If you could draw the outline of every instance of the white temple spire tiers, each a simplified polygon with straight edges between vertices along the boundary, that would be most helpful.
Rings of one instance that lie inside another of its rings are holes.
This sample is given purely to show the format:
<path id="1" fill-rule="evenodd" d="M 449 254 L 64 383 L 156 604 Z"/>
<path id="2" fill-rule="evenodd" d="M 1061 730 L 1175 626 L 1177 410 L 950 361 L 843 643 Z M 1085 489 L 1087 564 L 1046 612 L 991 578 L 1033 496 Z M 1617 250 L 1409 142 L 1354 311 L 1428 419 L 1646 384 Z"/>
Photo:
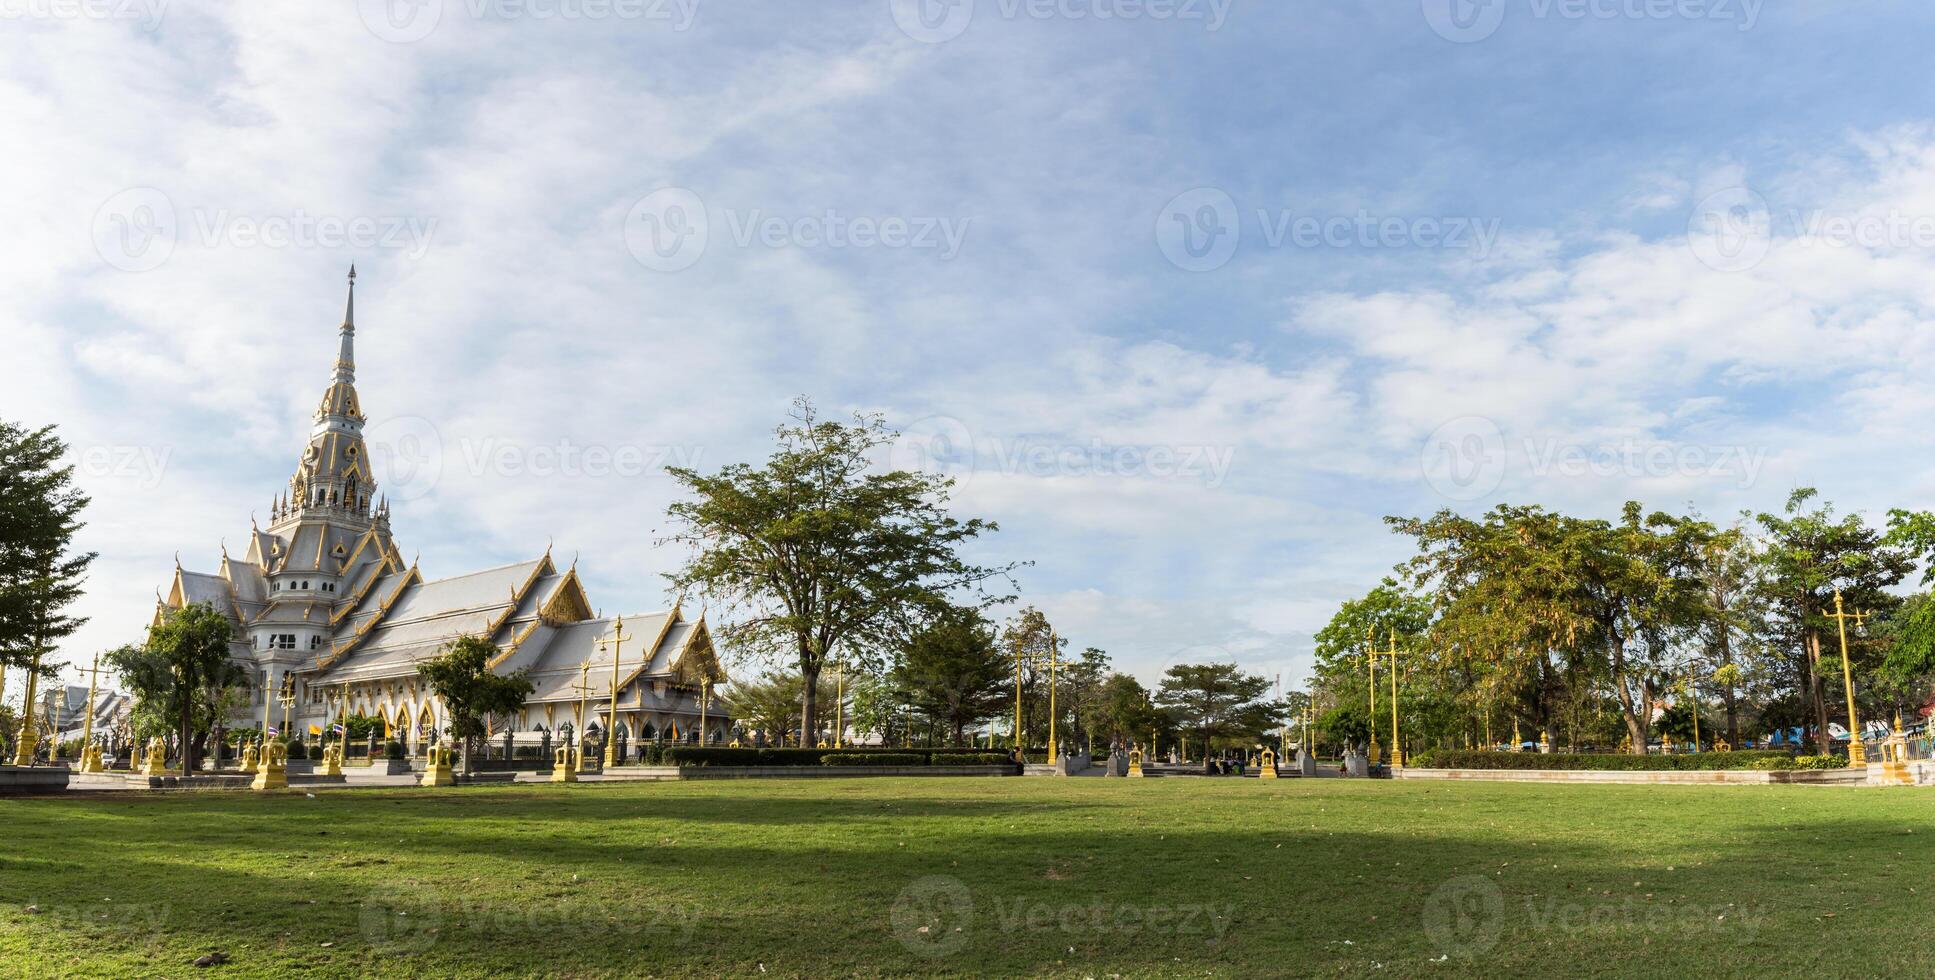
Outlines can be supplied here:
<path id="1" fill-rule="evenodd" d="M 355 379 L 354 366 L 354 290 L 357 273 L 353 264 L 348 274 L 348 296 L 344 321 L 340 329 L 340 347 L 333 380 L 342 383 L 353 383 Z"/>

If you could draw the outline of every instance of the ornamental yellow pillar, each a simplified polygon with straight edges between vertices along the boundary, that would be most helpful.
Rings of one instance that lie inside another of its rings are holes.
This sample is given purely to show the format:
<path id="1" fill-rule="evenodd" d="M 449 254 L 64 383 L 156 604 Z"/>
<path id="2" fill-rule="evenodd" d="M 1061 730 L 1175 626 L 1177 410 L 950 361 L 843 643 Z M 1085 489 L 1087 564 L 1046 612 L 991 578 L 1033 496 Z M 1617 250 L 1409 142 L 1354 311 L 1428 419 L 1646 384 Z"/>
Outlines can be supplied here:
<path id="1" fill-rule="evenodd" d="M 88 695 L 80 764 L 80 771 L 84 773 L 99 773 L 104 771 L 101 749 L 92 739 L 92 726 L 98 680 L 99 653 L 94 656 L 90 674 L 90 683 Z"/>
<path id="2" fill-rule="evenodd" d="M 13 762 L 14 766 L 30 766 L 34 764 L 39 738 L 34 711 L 40 661 L 40 656 L 37 652 L 28 669 L 27 685 L 16 752 Z"/>
<path id="3" fill-rule="evenodd" d="M 1848 715 L 1849 745 L 1849 768 L 1866 765 L 1865 747 L 1858 721 L 1846 635 L 1846 620 L 1855 619 L 1858 625 L 1865 620 L 1865 613 L 1844 613 L 1842 592 L 1837 588 L 1834 594 L 1835 612 L 1828 617 L 1837 620 Z"/>

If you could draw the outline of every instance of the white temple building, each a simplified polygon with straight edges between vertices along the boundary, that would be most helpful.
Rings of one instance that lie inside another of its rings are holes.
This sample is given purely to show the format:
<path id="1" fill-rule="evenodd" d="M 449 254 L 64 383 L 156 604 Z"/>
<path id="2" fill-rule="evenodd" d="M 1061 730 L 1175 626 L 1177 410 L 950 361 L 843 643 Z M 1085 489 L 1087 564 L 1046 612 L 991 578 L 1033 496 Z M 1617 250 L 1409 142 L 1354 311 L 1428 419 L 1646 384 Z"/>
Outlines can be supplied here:
<path id="1" fill-rule="evenodd" d="M 547 552 L 528 561 L 434 580 L 403 558 L 392 532 L 390 505 L 379 493 L 362 433 L 365 419 L 355 386 L 354 268 L 340 346 L 308 440 L 285 491 L 274 499 L 268 526 L 250 528 L 246 553 L 236 559 L 224 551 L 213 574 L 177 569 L 155 615 L 199 601 L 227 614 L 235 628 L 232 654 L 255 678 L 252 703 L 229 721 L 237 726 L 261 725 L 265 700 L 291 684 L 296 700 L 289 714 L 296 732 L 324 729 L 341 716 L 346 691 L 349 713 L 381 717 L 389 737 L 418 748 L 448 724 L 443 707 L 418 679 L 416 665 L 461 635 L 482 636 L 502 649 L 493 670 L 526 672 L 536 688 L 518 718 L 496 720 L 492 737 L 502 738 L 507 723 L 522 744 L 573 722 L 583 697 L 587 732 L 603 732 L 615 684 L 620 737 L 633 746 L 649 740 L 699 741 L 702 716 L 706 742 L 729 740 L 732 723 L 717 699 L 700 705 L 700 687 L 726 681 L 702 614 L 696 621 L 674 609 L 622 616 L 625 643 L 614 643 L 617 620 L 596 617 L 574 567 L 559 569 Z M 279 727 L 285 711 L 278 702 L 269 713 Z"/>

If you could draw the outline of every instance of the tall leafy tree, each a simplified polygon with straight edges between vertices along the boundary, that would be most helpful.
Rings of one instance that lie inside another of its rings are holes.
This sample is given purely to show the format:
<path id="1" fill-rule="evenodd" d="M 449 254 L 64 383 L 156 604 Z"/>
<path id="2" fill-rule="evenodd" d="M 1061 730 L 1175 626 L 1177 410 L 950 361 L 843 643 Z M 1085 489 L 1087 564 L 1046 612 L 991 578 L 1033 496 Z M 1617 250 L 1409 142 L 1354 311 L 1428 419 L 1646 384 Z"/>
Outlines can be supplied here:
<path id="1" fill-rule="evenodd" d="M 1155 706 L 1149 691 L 1133 676 L 1123 673 L 1111 673 L 1102 682 L 1099 696 L 1089 710 L 1086 725 L 1111 746 L 1126 746 L 1173 730 L 1174 726 L 1168 715 Z"/>
<path id="2" fill-rule="evenodd" d="M 1224 746 L 1253 741 L 1277 725 L 1282 716 L 1282 705 L 1269 700 L 1270 681 L 1263 677 L 1243 673 L 1235 664 L 1177 664 L 1166 671 L 1154 700 L 1172 716 L 1178 727 L 1203 740 L 1205 746 Z"/>
<path id="3" fill-rule="evenodd" d="M 59 643 L 86 622 L 65 612 L 80 596 L 85 575 L 96 553 L 74 551 L 73 538 L 83 525 L 79 516 L 90 500 L 74 484 L 74 466 L 64 463 L 68 448 L 51 426 L 31 430 L 0 419 L 0 679 L 9 667 L 51 676 L 53 667 L 43 662 Z"/>
<path id="4" fill-rule="evenodd" d="M 172 724 L 178 737 L 184 772 L 193 772 L 199 767 L 198 732 L 214 725 L 231 689 L 248 682 L 247 672 L 229 658 L 232 627 L 229 618 L 206 603 L 197 603 L 167 611 L 150 627 L 145 645 L 125 646 L 105 654 L 104 662 L 117 672 L 135 697 L 137 715 Z"/>
<path id="5" fill-rule="evenodd" d="M 1022 609 L 1004 624 L 999 642 L 1001 651 L 1007 656 L 1013 683 L 1017 683 L 1023 734 L 1030 743 L 1046 744 L 1048 730 L 1050 662 L 1051 657 L 1058 663 L 1062 662 L 1068 639 L 1058 635 L 1044 613 L 1031 605 Z M 1011 686 L 1010 697 L 1015 696 L 1016 690 Z"/>
<path id="6" fill-rule="evenodd" d="M 915 636 L 895 674 L 899 686 L 911 695 L 915 708 L 946 727 L 955 746 L 963 745 L 965 732 L 970 725 L 998 714 L 1006 703 L 1010 661 L 999 653 L 993 628 L 976 609 L 955 607 L 945 611 L 927 628 Z"/>
<path id="7" fill-rule="evenodd" d="M 1756 595 L 1770 606 L 1774 640 L 1786 651 L 1789 673 L 1805 701 L 1818 752 L 1826 754 L 1832 749 L 1830 705 L 1839 691 L 1841 675 L 1837 624 L 1825 615 L 1833 611 L 1833 593 L 1839 588 L 1846 609 L 1888 614 L 1901 600 L 1890 590 L 1914 570 L 1915 555 L 1911 547 L 1896 544 L 1854 514 L 1837 517 L 1831 504 L 1819 500 L 1813 487 L 1794 490 L 1781 513 L 1763 513 L 1756 517 L 1764 538 L 1764 573 L 1755 586 Z M 1851 632 L 1850 657 L 1860 657 L 1866 648 L 1870 662 L 1880 654 Z M 1894 540 L 1902 540 L 1899 525 Z"/>
<path id="8" fill-rule="evenodd" d="M 1110 656 L 1099 648 L 1087 647 L 1074 660 L 1059 669 L 1059 694 L 1057 709 L 1069 726 L 1072 741 L 1093 750 L 1095 730 L 1091 721 L 1095 708 L 1104 696 L 1103 688 L 1110 674 Z"/>
<path id="9" fill-rule="evenodd" d="M 672 537 L 694 551 L 683 569 L 667 577 L 678 591 L 704 594 L 724 607 L 728 624 L 720 633 L 732 647 L 788 661 L 801 675 L 801 729 L 819 730 L 818 680 L 830 656 L 837 654 L 863 666 L 880 666 L 886 655 L 948 605 L 949 595 L 969 590 L 991 603 L 981 587 L 1017 566 L 984 567 L 963 559 L 962 548 L 997 525 L 980 519 L 956 519 L 947 510 L 950 478 L 906 471 L 874 472 L 873 458 L 894 436 L 878 416 L 858 416 L 852 424 L 822 420 L 804 398 L 795 401 L 791 422 L 776 429 L 778 447 L 763 467 L 736 463 L 708 476 L 686 467 L 667 470 L 693 496 L 673 504 L 669 513 L 680 528 Z"/>
<path id="10" fill-rule="evenodd" d="M 501 652 L 496 645 L 481 637 L 462 636 L 444 645 L 438 656 L 417 664 L 417 672 L 435 695 L 442 700 L 449 715 L 454 735 L 461 741 L 461 769 L 469 774 L 473 742 L 485 735 L 485 719 L 492 714 L 509 715 L 518 711 L 535 688 L 523 671 L 499 676 L 488 665 Z"/>

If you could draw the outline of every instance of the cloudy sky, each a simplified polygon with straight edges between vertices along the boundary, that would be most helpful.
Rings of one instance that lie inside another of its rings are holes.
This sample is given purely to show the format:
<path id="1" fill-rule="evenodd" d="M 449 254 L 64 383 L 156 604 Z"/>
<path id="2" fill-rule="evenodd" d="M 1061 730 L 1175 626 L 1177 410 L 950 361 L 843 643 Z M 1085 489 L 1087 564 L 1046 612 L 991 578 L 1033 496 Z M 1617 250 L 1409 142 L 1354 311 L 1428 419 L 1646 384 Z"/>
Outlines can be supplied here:
<path id="1" fill-rule="evenodd" d="M 1725 517 L 1813 484 L 1846 509 L 1931 504 L 1935 350 L 1935 135 L 1924 46 L 1935 15 L 1926 4 L 1732 0 L 1398 0 L 1374 3 L 1243 0 L 398 0 L 165 4 L 160 0 L 8 0 L 0 5 L 0 280 L 1 418 L 62 426 L 94 500 L 85 544 L 101 552 L 69 658 L 137 637 L 174 562 L 210 571 L 288 479 L 332 362 L 346 267 L 359 266 L 359 381 L 402 546 L 434 577 L 555 552 L 574 555 L 606 613 L 664 606 L 666 462 L 713 467 L 762 457 L 795 394 L 831 413 L 878 411 L 906 433 L 893 459 L 956 475 L 958 510 L 1001 522 L 976 558 L 1033 561 L 1020 585 L 1077 646 L 1099 646 L 1148 681 L 1170 662 L 1223 659 L 1293 682 L 1308 674 L 1311 631 L 1408 553 L 1382 517 L 1527 500 L 1609 517 L 1626 498 Z"/>

